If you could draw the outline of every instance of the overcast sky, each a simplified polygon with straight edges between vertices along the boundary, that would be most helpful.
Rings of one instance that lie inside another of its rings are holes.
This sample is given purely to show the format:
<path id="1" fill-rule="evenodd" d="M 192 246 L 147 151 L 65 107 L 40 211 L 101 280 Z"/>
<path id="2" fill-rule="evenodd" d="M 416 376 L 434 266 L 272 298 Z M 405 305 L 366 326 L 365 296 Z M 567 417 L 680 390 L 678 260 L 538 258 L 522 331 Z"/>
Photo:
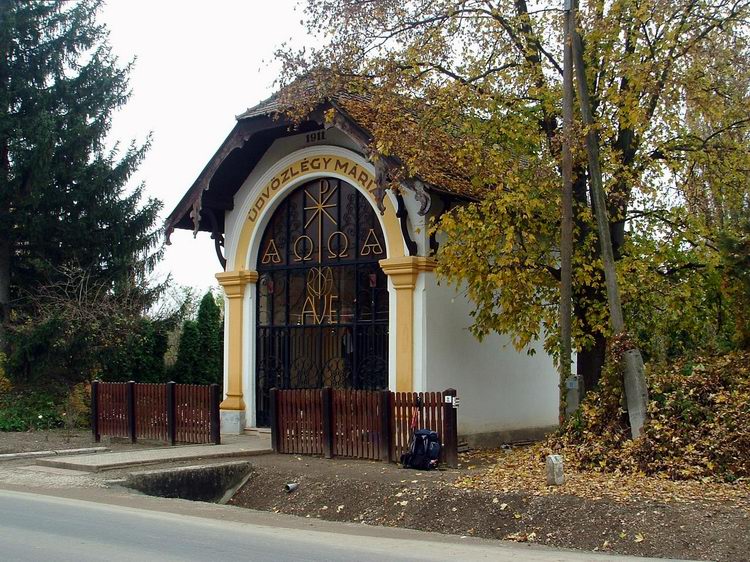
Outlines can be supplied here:
<path id="1" fill-rule="evenodd" d="M 162 221 L 172 210 L 234 125 L 234 116 L 273 93 L 273 82 L 279 69 L 272 56 L 275 49 L 286 41 L 299 46 L 308 40 L 300 23 L 301 11 L 294 8 L 298 0 L 213 0 L 209 2 L 193 0 L 109 0 L 99 17 L 110 29 L 110 44 L 122 63 L 137 58 L 131 77 L 132 99 L 115 117 L 111 137 L 127 145 L 132 138 L 142 143 L 150 131 L 154 134 L 152 146 L 133 183 L 145 182 L 147 195 L 163 200 Z M 187 231 L 175 231 L 160 272 L 171 272 L 175 282 L 203 290 L 216 284 L 214 274 L 221 269 L 209 235 L 201 232 L 196 239 Z"/>

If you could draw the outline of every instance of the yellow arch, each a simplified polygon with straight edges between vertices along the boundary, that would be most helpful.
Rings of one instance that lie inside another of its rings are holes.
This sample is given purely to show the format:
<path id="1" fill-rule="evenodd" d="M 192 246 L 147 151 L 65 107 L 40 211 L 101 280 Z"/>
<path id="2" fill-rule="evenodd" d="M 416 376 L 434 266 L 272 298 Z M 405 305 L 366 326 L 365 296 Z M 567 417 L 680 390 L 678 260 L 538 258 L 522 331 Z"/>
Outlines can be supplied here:
<path id="1" fill-rule="evenodd" d="M 376 209 L 375 193 L 377 186 L 374 175 L 363 165 L 343 156 L 332 154 L 324 154 L 303 157 L 290 164 L 268 181 L 257 194 L 244 220 L 236 247 L 233 265 L 235 271 L 247 269 L 246 264 L 250 251 L 250 244 L 263 210 L 286 186 L 298 182 L 307 176 L 328 173 L 344 177 L 350 183 L 367 193 Z M 384 199 L 385 211 L 382 220 L 386 238 L 387 254 L 389 258 L 405 257 L 401 231 L 394 206 L 387 195 Z"/>

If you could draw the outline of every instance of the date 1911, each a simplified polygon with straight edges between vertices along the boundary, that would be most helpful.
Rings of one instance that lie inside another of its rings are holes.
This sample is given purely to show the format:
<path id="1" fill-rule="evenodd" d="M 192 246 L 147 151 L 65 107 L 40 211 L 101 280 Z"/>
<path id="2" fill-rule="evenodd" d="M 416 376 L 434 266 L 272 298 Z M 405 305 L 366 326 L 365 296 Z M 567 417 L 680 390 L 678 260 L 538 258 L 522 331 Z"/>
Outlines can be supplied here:
<path id="1" fill-rule="evenodd" d="M 306 143 L 310 143 L 325 140 L 325 130 L 319 130 L 306 134 L 305 141 L 306 139 Z"/>

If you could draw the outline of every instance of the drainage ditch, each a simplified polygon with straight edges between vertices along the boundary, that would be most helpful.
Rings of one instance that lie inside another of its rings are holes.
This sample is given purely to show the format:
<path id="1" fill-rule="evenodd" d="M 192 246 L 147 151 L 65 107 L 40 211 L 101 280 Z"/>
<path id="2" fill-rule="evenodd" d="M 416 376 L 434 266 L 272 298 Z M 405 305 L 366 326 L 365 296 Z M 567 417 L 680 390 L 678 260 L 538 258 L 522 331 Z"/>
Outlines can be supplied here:
<path id="1" fill-rule="evenodd" d="M 253 467 L 251 463 L 246 461 L 236 462 L 153 470 L 130 473 L 122 484 L 127 487 L 148 495 L 154 496 L 224 504 L 228 502 L 253 474 Z"/>

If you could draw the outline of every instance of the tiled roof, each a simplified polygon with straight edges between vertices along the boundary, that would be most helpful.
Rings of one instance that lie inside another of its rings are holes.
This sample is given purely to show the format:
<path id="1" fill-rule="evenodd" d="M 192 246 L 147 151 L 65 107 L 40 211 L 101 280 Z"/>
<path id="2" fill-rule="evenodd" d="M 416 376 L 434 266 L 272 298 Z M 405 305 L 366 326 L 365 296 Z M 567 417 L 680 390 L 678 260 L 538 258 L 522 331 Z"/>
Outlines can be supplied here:
<path id="1" fill-rule="evenodd" d="M 256 105 L 247 109 L 242 113 L 236 116 L 236 120 L 240 120 L 282 112 L 282 108 L 280 103 L 278 94 L 275 94 L 264 100 Z"/>

